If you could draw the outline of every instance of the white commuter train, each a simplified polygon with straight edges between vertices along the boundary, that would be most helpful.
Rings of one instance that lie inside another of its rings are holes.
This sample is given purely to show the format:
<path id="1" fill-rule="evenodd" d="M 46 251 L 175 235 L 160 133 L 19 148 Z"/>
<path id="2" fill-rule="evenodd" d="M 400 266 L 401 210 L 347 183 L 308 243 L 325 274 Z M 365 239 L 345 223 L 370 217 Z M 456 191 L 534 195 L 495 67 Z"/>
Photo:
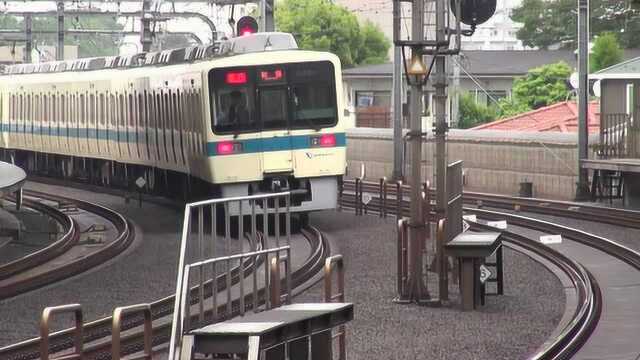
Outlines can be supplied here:
<path id="1" fill-rule="evenodd" d="M 305 189 L 292 198 L 292 211 L 308 211 L 336 207 L 338 185 L 345 171 L 345 124 L 340 61 L 334 54 L 299 50 L 292 35 L 282 33 L 259 33 L 238 38 L 209 47 L 198 47 L 120 57 L 84 59 L 73 61 L 8 66 L 0 79 L 0 154 L 31 172 L 43 172 L 107 185 L 132 187 L 135 180 L 143 176 L 146 190 L 190 199 L 217 196 L 237 196 L 291 189 Z"/>

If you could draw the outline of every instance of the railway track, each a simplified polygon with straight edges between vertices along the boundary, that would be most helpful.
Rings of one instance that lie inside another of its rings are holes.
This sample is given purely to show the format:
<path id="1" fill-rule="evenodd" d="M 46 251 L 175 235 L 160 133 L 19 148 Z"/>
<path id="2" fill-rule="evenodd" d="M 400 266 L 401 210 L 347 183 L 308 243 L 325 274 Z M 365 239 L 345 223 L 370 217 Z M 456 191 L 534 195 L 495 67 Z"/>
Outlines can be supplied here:
<path id="1" fill-rule="evenodd" d="M 520 215 L 483 209 L 486 207 L 526 212 L 591 221 L 625 227 L 640 228 L 640 212 L 558 201 L 520 198 L 478 193 L 465 192 L 462 199 L 465 204 L 478 206 L 475 208 L 465 207 L 464 211 L 489 220 L 506 220 L 509 224 L 550 234 L 559 234 L 564 238 L 589 246 L 622 261 L 640 272 L 640 253 L 602 237 L 569 227 Z M 583 266 L 536 241 L 508 231 L 502 231 L 506 245 L 518 248 L 523 248 L 534 252 L 555 264 L 570 278 L 576 289 L 578 301 L 571 319 L 554 338 L 550 339 L 533 358 L 538 359 L 563 359 L 572 357 L 587 340 L 597 326 L 603 303 L 603 299 L 599 285 L 592 274 Z M 383 183 L 359 182 L 357 192 L 355 181 L 346 181 L 341 194 L 341 207 L 353 209 L 360 214 L 372 213 L 381 216 L 396 214 L 407 215 L 409 211 L 409 203 L 404 194 L 409 194 L 409 188 L 402 185 L 389 186 Z M 472 224 L 473 228 L 491 229 L 476 223 Z M 425 187 L 425 191 L 434 191 Z"/>
<path id="2" fill-rule="evenodd" d="M 55 219 L 63 227 L 63 235 L 49 246 L 0 267 L 0 300 L 12 297 L 64 279 L 81 273 L 107 261 L 124 251 L 132 242 L 135 236 L 134 228 L 126 218 L 114 211 L 100 205 L 88 202 L 25 189 L 23 194 L 25 205 L 49 216 Z M 113 240 L 103 248 L 80 258 L 68 261 L 61 265 L 55 265 L 45 271 L 36 272 L 23 276 L 18 276 L 44 265 L 62 255 L 78 244 L 81 231 L 77 222 L 71 216 L 56 208 L 33 199 L 40 199 L 66 206 L 71 206 L 88 213 L 96 215 L 115 226 L 117 234 Z"/>
<path id="3" fill-rule="evenodd" d="M 292 272 L 292 285 L 295 295 L 299 294 L 309 286 L 308 282 L 323 268 L 325 259 L 330 255 L 330 249 L 328 243 L 317 229 L 309 227 L 301 231 L 312 247 L 312 253 L 299 268 Z M 85 347 L 83 359 L 111 359 L 111 345 L 110 341 L 112 320 L 111 316 L 84 324 L 84 339 Z M 171 332 L 171 321 L 167 320 L 173 312 L 174 296 L 172 295 L 151 303 L 152 319 L 156 322 L 153 327 L 152 344 L 155 346 L 165 344 L 170 340 Z M 121 347 L 123 355 L 132 354 L 143 350 L 144 339 L 141 327 L 144 321 L 142 315 L 138 314 L 124 315 L 122 323 L 122 331 L 130 330 L 129 334 L 121 337 Z M 34 338 L 20 343 L 5 347 L 0 349 L 0 358 L 9 360 L 18 359 L 36 359 L 40 357 L 39 347 L 40 343 L 39 338 Z M 50 353 L 61 352 L 74 346 L 71 328 L 51 334 L 50 341 Z M 229 315 L 226 311 L 226 303 L 218 307 L 218 316 L 223 320 L 240 314 L 240 299 L 235 298 L 232 302 L 232 310 Z M 258 265 L 248 261 L 241 265 L 243 276 L 247 278 Z M 226 275 L 222 274 L 216 280 L 216 286 L 217 292 L 225 290 L 227 285 Z M 231 272 L 231 284 L 236 284 L 240 279 L 240 268 L 236 267 Z M 259 306 L 263 305 L 267 295 L 263 287 L 258 292 L 258 302 Z M 246 310 L 250 310 L 253 305 L 252 294 L 247 294 L 244 301 Z M 192 287 L 192 305 L 198 303 L 198 287 Z M 212 294 L 213 280 L 204 284 L 204 294 Z M 191 319 L 194 324 L 198 322 L 197 315 Z M 213 309 L 209 309 L 206 316 L 211 315 Z"/>

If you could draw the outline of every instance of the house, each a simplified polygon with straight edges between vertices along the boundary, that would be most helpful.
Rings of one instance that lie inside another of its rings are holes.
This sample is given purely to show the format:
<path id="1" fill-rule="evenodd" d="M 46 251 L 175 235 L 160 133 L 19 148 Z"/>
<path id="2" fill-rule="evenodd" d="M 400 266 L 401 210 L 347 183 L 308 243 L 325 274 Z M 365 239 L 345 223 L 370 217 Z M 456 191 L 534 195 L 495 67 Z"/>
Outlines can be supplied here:
<path id="1" fill-rule="evenodd" d="M 513 81 L 517 78 L 525 75 L 532 68 L 563 61 L 575 69 L 576 63 L 576 53 L 570 50 L 538 50 L 534 51 L 463 51 L 456 60 L 452 57 L 447 61 L 449 76 L 448 90 L 450 94 L 471 93 L 478 103 L 489 105 L 501 98 L 511 96 Z M 390 127 L 392 110 L 391 106 L 392 72 L 394 66 L 390 63 L 357 67 L 343 70 L 343 78 L 348 105 L 354 108 L 356 126 L 383 127 Z M 430 129 L 432 122 L 432 107 L 433 87 L 428 83 L 423 92 L 423 129 Z M 457 119 L 457 110 L 452 107 L 449 100 L 447 116 L 450 126 L 455 127 Z M 636 49 L 625 50 L 625 58 L 640 56 L 640 50 Z M 405 81 L 404 86 L 403 101 L 406 101 L 406 92 L 408 88 Z"/>
<path id="2" fill-rule="evenodd" d="M 573 67 L 576 63 L 574 52 L 568 51 L 465 51 L 454 61 L 448 61 L 450 75 L 449 80 L 449 93 L 471 93 L 479 103 L 489 104 L 504 97 L 510 97 L 513 82 L 515 78 L 525 75 L 529 69 L 542 65 L 564 61 Z M 343 70 L 343 77 L 348 104 L 355 108 L 356 120 L 356 126 L 390 127 L 391 115 L 391 97 L 393 64 L 384 64 L 364 66 Z M 432 120 L 431 107 L 434 88 L 429 83 L 424 87 L 423 102 L 424 106 L 423 119 L 423 128 L 430 128 Z M 405 81 L 403 89 L 409 89 Z M 402 98 L 406 101 L 406 92 Z M 448 115 L 453 112 L 449 110 Z M 457 77 L 452 74 L 459 74 Z"/>
<path id="3" fill-rule="evenodd" d="M 475 130 L 499 130 L 520 131 L 549 132 L 578 133 L 578 109 L 576 101 L 564 101 L 524 113 L 507 118 L 480 125 L 473 128 Z M 597 134 L 600 130 L 600 114 L 598 101 L 594 101 L 589 104 L 588 119 L 588 128 L 590 134 Z"/>
<path id="4" fill-rule="evenodd" d="M 594 89 L 599 89 L 600 95 L 602 123 L 600 134 L 600 143 L 602 147 L 604 157 L 629 158 L 640 158 L 640 126 L 633 119 L 640 119 L 640 56 L 623 62 L 602 70 L 590 75 L 590 80 L 595 80 Z"/>

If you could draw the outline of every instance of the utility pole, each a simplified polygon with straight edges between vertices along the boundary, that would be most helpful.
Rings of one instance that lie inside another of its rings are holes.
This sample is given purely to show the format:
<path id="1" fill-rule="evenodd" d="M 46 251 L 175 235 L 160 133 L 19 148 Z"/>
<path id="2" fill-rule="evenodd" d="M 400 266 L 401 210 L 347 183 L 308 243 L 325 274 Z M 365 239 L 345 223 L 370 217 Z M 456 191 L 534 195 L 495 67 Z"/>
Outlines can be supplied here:
<path id="1" fill-rule="evenodd" d="M 455 128 L 459 128 L 459 109 L 460 87 L 460 67 L 461 55 L 453 55 L 455 60 L 449 63 L 453 68 L 453 81 L 452 88 L 450 92 L 454 96 L 450 97 L 451 101 L 450 127 Z"/>
<path id="2" fill-rule="evenodd" d="M 578 136 L 578 179 L 576 193 L 576 200 L 586 200 L 588 197 L 588 170 L 582 168 L 581 161 L 588 158 L 588 88 L 588 62 L 589 50 L 588 46 L 589 38 L 589 0 L 578 0 L 578 72 L 579 78 L 578 101 L 578 117 L 579 121 Z"/>
<path id="3" fill-rule="evenodd" d="M 151 20 L 152 16 L 149 12 L 151 7 L 151 0 L 143 0 L 142 14 L 140 20 L 141 18 L 141 34 L 140 34 L 142 49 L 143 52 L 149 52 L 151 48 L 152 43 L 151 24 Z"/>
<path id="4" fill-rule="evenodd" d="M 63 0 L 57 0 L 57 37 L 56 60 L 64 60 L 64 12 L 65 6 Z"/>
<path id="5" fill-rule="evenodd" d="M 446 120 L 446 107 L 447 95 L 446 90 L 447 84 L 446 57 L 442 55 L 435 55 L 433 86 L 435 90 L 434 100 L 435 120 L 434 135 L 436 148 L 435 151 L 436 183 L 436 210 L 437 218 L 442 219 L 448 219 L 447 210 L 448 204 L 448 200 L 446 184 L 447 157 L 446 150 L 446 135 L 448 130 L 448 126 Z M 445 18 L 447 9 L 443 1 L 436 1 L 436 43 L 444 42 L 446 38 L 445 27 Z M 441 263 L 439 274 L 439 295 L 442 300 L 448 300 L 448 289 L 446 273 L 446 266 Z M 446 257 L 441 254 L 440 261 L 446 261 Z M 444 251 L 440 247 L 439 252 Z"/>
<path id="6" fill-rule="evenodd" d="M 394 180 L 402 180 L 404 172 L 403 144 L 402 133 L 403 126 L 402 122 L 403 118 L 402 109 L 402 57 L 402 47 L 394 44 L 393 79 L 393 88 L 392 92 L 393 98 L 393 138 L 394 142 L 393 151 L 394 155 L 393 160 L 393 171 L 392 175 Z M 400 1 L 393 1 L 393 23 L 394 39 L 399 39 L 401 35 L 400 20 L 401 22 L 401 5 Z"/>
<path id="7" fill-rule="evenodd" d="M 423 215 L 422 189 L 421 185 L 422 181 L 422 123 L 421 118 L 422 80 L 421 76 L 412 77 L 410 99 L 410 136 L 409 140 L 411 152 L 411 192 L 409 230 L 409 271 L 408 288 L 410 301 L 421 302 L 429 299 L 427 288 L 423 278 L 423 244 L 425 237 L 425 227 Z M 419 43 L 424 40 L 424 0 L 413 0 L 412 5 L 412 42 Z M 417 61 L 422 62 L 422 46 L 413 44 L 411 53 L 412 62 Z"/>
<path id="8" fill-rule="evenodd" d="M 32 55 L 31 57 L 33 36 L 32 31 L 32 15 L 26 15 L 24 19 L 25 27 L 25 39 L 26 37 L 24 59 L 25 63 L 32 63 Z"/>
<path id="9" fill-rule="evenodd" d="M 274 10 L 274 0 L 262 0 L 263 5 L 263 10 L 262 15 L 263 13 L 264 24 L 263 31 L 267 32 L 271 32 L 275 31 Z"/>

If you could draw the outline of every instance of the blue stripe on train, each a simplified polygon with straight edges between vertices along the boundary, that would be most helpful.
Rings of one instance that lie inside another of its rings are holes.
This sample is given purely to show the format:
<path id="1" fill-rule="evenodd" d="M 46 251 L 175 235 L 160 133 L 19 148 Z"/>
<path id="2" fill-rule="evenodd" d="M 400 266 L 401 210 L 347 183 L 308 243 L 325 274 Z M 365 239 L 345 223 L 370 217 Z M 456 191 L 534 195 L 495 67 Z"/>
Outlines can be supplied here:
<path id="1" fill-rule="evenodd" d="M 298 150 L 311 148 L 311 137 L 316 136 L 317 135 L 295 135 L 293 136 L 282 136 L 280 137 L 251 139 L 232 141 L 242 144 L 242 154 L 250 153 L 279 151 L 290 150 Z M 207 152 L 208 156 L 225 156 L 217 153 L 217 146 L 219 142 L 207 142 Z M 334 133 L 336 140 L 336 147 L 342 147 L 346 146 L 346 133 Z"/>

